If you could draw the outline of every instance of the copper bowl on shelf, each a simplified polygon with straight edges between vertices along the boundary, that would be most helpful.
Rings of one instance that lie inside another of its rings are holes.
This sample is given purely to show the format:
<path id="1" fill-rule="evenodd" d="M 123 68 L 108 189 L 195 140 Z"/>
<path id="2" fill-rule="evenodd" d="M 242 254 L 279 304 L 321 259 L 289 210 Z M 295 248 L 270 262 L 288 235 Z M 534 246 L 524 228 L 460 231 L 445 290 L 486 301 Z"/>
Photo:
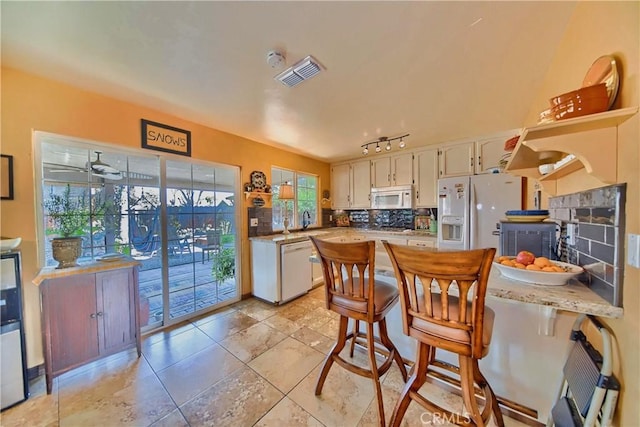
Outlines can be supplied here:
<path id="1" fill-rule="evenodd" d="M 550 98 L 549 103 L 552 108 L 556 106 L 579 100 L 599 98 L 608 98 L 607 88 L 605 83 L 601 83 L 594 85 L 585 87 Z"/>
<path id="2" fill-rule="evenodd" d="M 608 109 L 609 100 L 608 96 L 603 98 L 594 98 L 578 99 L 557 105 L 551 109 L 556 120 L 560 120 L 578 117 L 603 112 Z"/>

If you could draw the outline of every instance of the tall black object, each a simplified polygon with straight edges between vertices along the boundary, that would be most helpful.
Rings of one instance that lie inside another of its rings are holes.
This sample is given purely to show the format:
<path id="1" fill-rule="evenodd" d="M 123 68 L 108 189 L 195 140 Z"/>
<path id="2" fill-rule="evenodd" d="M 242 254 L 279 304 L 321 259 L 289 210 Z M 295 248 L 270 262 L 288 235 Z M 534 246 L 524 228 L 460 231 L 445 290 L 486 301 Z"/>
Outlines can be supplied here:
<path id="1" fill-rule="evenodd" d="M 536 257 L 543 256 L 553 260 L 557 260 L 556 234 L 560 227 L 554 222 L 521 223 L 505 221 L 501 221 L 500 228 L 500 244 L 499 251 L 500 255 L 514 256 L 522 250 L 532 252 Z"/>
<path id="2" fill-rule="evenodd" d="M 28 387 L 25 341 L 22 308 L 22 289 L 20 255 L 18 250 L 0 254 L 0 298 L 1 306 L 0 321 L 1 325 L 0 342 L 0 357 L 1 361 L 0 380 L 0 405 L 3 410 L 27 399 L 29 394 Z"/>

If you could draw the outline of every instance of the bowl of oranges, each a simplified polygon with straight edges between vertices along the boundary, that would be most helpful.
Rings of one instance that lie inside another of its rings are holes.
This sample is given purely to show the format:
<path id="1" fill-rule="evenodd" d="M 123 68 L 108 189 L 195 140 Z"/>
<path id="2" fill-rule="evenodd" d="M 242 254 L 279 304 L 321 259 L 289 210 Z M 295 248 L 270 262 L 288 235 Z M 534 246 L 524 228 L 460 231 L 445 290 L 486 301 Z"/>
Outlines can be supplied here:
<path id="1" fill-rule="evenodd" d="M 533 253 L 526 251 L 521 251 L 515 257 L 511 256 L 500 256 L 494 260 L 494 265 L 504 277 L 523 282 L 542 285 L 553 285 L 557 286 L 566 284 L 568 280 L 578 275 L 584 271 L 582 267 L 571 264 L 558 261 L 552 261 L 545 257 L 536 257 Z"/>

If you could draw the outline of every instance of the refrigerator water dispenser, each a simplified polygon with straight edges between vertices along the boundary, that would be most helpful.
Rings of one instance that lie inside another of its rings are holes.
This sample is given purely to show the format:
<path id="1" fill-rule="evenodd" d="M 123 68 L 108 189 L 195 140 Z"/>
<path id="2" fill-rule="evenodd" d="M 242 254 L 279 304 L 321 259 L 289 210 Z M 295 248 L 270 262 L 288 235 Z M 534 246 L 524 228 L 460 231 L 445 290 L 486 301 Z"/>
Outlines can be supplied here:
<path id="1" fill-rule="evenodd" d="M 461 242 L 463 238 L 464 221 L 464 217 L 443 216 L 441 220 L 440 228 L 441 240 L 444 242 L 448 241 L 451 242 Z"/>

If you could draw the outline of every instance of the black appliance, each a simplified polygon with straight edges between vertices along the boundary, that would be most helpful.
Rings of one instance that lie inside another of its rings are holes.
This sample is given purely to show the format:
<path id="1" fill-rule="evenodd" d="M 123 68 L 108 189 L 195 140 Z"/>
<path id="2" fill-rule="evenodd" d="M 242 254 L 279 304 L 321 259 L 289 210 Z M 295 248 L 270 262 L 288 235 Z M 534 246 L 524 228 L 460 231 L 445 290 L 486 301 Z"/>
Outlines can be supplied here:
<path id="1" fill-rule="evenodd" d="M 536 257 L 543 256 L 552 260 L 558 260 L 557 243 L 560 230 L 559 225 L 552 221 L 526 223 L 522 222 L 501 221 L 500 226 L 500 238 L 499 251 L 500 255 L 511 256 L 515 256 L 521 251 L 528 251 L 533 253 Z"/>
<path id="2" fill-rule="evenodd" d="M 22 294 L 20 251 L 15 251 L 0 254 L 0 406 L 3 410 L 27 399 L 29 395 L 24 331 L 22 309 Z"/>

